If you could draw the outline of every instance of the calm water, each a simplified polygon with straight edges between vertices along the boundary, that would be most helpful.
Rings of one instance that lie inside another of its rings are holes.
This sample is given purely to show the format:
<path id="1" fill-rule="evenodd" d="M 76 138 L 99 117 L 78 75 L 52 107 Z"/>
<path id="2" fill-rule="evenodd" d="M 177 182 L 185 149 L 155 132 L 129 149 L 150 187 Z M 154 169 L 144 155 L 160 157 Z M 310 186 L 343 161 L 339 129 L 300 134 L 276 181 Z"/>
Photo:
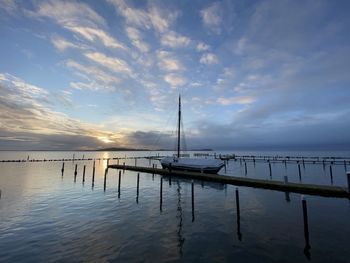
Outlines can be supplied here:
<path id="1" fill-rule="evenodd" d="M 61 173 L 62 162 L 20 163 L 0 163 L 0 187 L 2 194 L 0 201 L 0 262 L 39 262 L 79 262 L 83 261 L 154 262 L 194 261 L 203 262 L 306 262 L 349 262 L 350 252 L 348 243 L 350 235 L 350 200 L 341 199 L 305 196 L 307 203 L 311 250 L 304 254 L 305 243 L 301 195 L 291 193 L 287 202 L 285 193 L 244 187 L 239 187 L 240 217 L 237 218 L 235 191 L 237 187 L 194 181 L 194 210 L 192 210 L 191 193 L 191 182 L 183 179 L 172 178 L 170 186 L 168 178 L 163 178 L 163 199 L 160 207 L 160 182 L 161 176 L 141 173 L 139 195 L 136 200 L 137 173 L 128 171 L 122 172 L 120 194 L 118 196 L 118 171 L 109 169 L 106 188 L 104 192 L 104 172 L 106 161 L 96 161 L 96 173 L 94 187 L 92 187 L 92 161 L 78 161 L 78 177 L 74 183 L 74 162 L 66 162 L 63 178 Z M 0 152 L 0 159 L 27 159 L 28 154 L 31 159 L 72 158 L 73 152 Z M 306 165 L 302 170 L 302 182 L 326 184 L 331 184 L 328 165 L 324 170 L 322 165 Z M 283 164 L 273 164 L 272 180 L 282 180 L 286 174 L 289 181 L 299 182 L 297 166 L 289 163 L 286 169 Z M 99 158 L 150 155 L 156 153 L 142 152 L 111 153 L 97 152 L 74 153 L 76 158 Z M 247 177 L 270 179 L 267 163 L 248 163 Z M 255 154 L 279 155 L 330 156 L 350 156 L 347 152 L 325 153 L 308 153 L 256 152 Z M 346 186 L 345 166 L 339 165 L 333 167 L 333 185 Z M 246 176 L 240 163 L 231 161 L 228 166 L 226 173 L 238 176 Z M 86 164 L 86 182 L 82 184 L 82 166 Z M 149 160 L 138 160 L 138 165 L 150 166 Z M 134 164 L 134 160 L 125 160 L 126 164 Z M 254 154 L 252 153 L 235 152 L 239 154 Z"/>

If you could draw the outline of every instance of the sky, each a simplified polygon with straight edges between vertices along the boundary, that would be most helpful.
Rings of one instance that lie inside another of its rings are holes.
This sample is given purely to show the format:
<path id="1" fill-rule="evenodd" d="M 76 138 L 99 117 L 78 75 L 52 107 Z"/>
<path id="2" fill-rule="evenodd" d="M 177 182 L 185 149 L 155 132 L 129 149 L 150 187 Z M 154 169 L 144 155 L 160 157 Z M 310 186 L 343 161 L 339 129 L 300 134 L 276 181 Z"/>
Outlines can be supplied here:
<path id="1" fill-rule="evenodd" d="M 182 98 L 183 123 L 187 149 L 211 148 L 217 150 L 250 149 L 332 149 L 350 150 L 350 134 L 350 5 L 349 1 L 274 0 L 270 1 L 236 0 L 212 1 L 196 0 L 164 1 L 89 0 L 81 1 L 0 0 L 0 150 L 83 150 L 112 147 L 122 147 L 156 149 L 164 148 L 173 149 L 175 144 L 177 104 L 179 93 Z"/>

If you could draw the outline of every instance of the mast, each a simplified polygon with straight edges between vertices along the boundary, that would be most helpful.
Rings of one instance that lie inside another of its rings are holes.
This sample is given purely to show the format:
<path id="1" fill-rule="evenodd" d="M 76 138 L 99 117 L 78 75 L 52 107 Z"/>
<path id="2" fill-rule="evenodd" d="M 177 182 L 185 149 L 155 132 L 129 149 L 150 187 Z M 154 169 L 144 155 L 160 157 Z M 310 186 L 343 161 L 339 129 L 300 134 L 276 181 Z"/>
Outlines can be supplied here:
<path id="1" fill-rule="evenodd" d="M 181 96 L 179 93 L 179 102 L 178 119 L 178 132 L 177 137 L 178 135 L 177 146 L 177 155 L 179 159 L 180 157 L 180 136 L 181 132 L 180 134 L 181 120 Z"/>

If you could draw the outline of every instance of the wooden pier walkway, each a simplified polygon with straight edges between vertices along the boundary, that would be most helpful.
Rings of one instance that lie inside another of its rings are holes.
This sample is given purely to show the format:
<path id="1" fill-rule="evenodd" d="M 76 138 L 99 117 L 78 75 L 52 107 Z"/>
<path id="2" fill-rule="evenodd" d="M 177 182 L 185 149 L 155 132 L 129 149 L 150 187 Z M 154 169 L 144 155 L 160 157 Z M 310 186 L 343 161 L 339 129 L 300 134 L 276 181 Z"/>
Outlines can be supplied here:
<path id="1" fill-rule="evenodd" d="M 198 173 L 182 171 L 178 171 L 174 170 L 170 172 L 169 170 L 165 169 L 160 169 L 147 167 L 143 167 L 113 164 L 108 166 L 109 169 L 118 169 L 135 171 L 140 172 L 164 175 L 169 176 L 174 176 L 213 182 L 244 186 L 250 187 L 267 189 L 288 192 L 329 197 L 346 198 L 350 198 L 350 194 L 346 188 L 342 187 L 321 185 L 307 184 L 296 183 L 266 180 L 240 177 L 223 175 L 217 175 L 202 173 Z"/>

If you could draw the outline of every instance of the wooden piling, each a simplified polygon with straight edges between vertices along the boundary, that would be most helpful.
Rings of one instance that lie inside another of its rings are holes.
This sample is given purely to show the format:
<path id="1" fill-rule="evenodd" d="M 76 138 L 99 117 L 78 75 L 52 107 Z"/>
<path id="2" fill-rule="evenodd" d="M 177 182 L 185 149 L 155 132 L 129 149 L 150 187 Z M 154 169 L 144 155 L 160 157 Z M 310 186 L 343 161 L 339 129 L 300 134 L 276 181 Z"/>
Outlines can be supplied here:
<path id="1" fill-rule="evenodd" d="M 140 175 L 138 172 L 137 177 L 137 192 L 136 201 L 138 204 L 139 190 L 139 185 Z"/>
<path id="2" fill-rule="evenodd" d="M 301 176 L 301 172 L 300 165 L 298 162 L 298 168 L 299 180 L 301 181 L 302 180 Z"/>
<path id="3" fill-rule="evenodd" d="M 331 183 L 333 186 L 333 178 L 332 165 L 329 166 L 330 170 Z"/>
<path id="4" fill-rule="evenodd" d="M 62 177 L 64 173 L 64 169 L 65 163 L 63 162 L 61 170 Z"/>
<path id="5" fill-rule="evenodd" d="M 302 195 L 302 204 L 303 214 L 304 230 L 305 244 L 304 253 L 309 259 L 310 253 L 309 251 L 311 247 L 310 245 L 309 236 L 308 219 L 307 206 L 306 201 Z"/>
<path id="6" fill-rule="evenodd" d="M 76 182 L 77 172 L 77 164 L 75 164 L 75 168 L 74 177 L 74 182 Z"/>
<path id="7" fill-rule="evenodd" d="M 163 185 L 163 179 L 161 176 L 160 181 L 160 209 L 162 212 L 162 204 L 163 200 L 162 199 Z"/>
<path id="8" fill-rule="evenodd" d="M 85 177 L 86 165 L 84 165 L 83 170 L 83 182 L 82 180 L 83 184 L 85 181 Z"/>
<path id="9" fill-rule="evenodd" d="M 345 171 L 347 171 L 347 167 L 346 160 L 344 160 L 344 167 Z"/>
<path id="10" fill-rule="evenodd" d="M 105 169 L 104 180 L 104 191 L 106 191 L 106 182 L 107 178 L 108 168 Z"/>
<path id="11" fill-rule="evenodd" d="M 92 186 L 94 186 L 95 174 L 95 159 L 93 163 L 93 168 L 92 181 Z"/>
<path id="12" fill-rule="evenodd" d="M 245 166 L 245 175 L 247 175 L 247 166 L 246 162 L 244 162 Z"/>
<path id="13" fill-rule="evenodd" d="M 347 173 L 347 176 L 348 190 L 349 195 L 350 193 L 350 171 L 347 171 L 346 175 Z"/>
<path id="14" fill-rule="evenodd" d="M 290 196 L 289 192 L 285 192 L 285 198 L 287 202 L 290 202 Z M 285 174 L 284 179 L 284 183 L 287 184 L 288 184 L 288 178 Z"/>
<path id="15" fill-rule="evenodd" d="M 191 184 L 191 195 L 192 199 L 191 197 L 192 205 L 192 223 L 195 219 L 194 210 L 194 182 L 192 179 Z"/>
<path id="16" fill-rule="evenodd" d="M 270 177 L 272 177 L 272 173 L 271 164 L 269 160 L 268 161 L 269 169 Z"/>
<path id="17" fill-rule="evenodd" d="M 118 198 L 120 198 L 120 194 L 121 180 L 121 171 L 119 171 L 118 186 Z"/>

